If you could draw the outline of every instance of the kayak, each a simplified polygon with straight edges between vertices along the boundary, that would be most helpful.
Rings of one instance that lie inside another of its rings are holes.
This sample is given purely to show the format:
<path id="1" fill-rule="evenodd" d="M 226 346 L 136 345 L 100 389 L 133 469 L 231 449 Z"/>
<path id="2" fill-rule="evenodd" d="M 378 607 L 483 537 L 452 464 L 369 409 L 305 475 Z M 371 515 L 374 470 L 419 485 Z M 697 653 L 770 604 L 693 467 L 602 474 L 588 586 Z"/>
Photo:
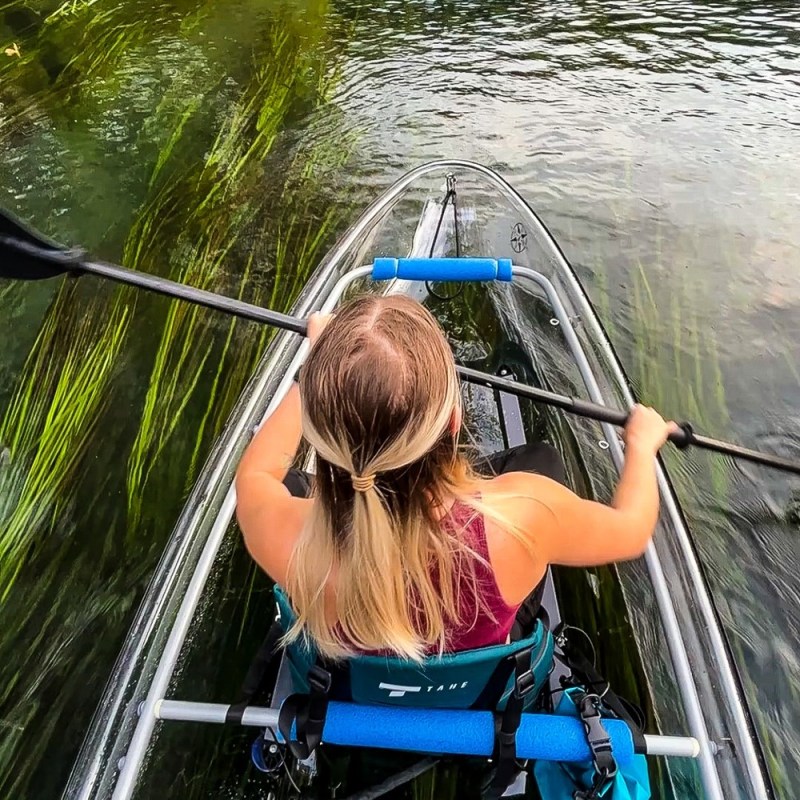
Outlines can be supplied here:
<path id="1" fill-rule="evenodd" d="M 261 575 L 253 574 L 234 522 L 236 499 L 232 483 L 237 463 L 252 434 L 286 394 L 308 349 L 307 340 L 285 331 L 274 338 L 230 418 L 184 508 L 135 619 L 75 763 L 64 797 L 91 800 L 143 797 L 348 795 L 376 797 L 433 771 L 453 776 L 461 794 L 486 784 L 468 776 L 499 773 L 510 740 L 516 770 L 501 793 L 556 798 L 549 764 L 598 767 L 598 749 L 611 752 L 615 769 L 646 762 L 648 792 L 630 797 L 769 798 L 774 796 L 735 665 L 672 486 L 662 464 L 657 465 L 662 509 L 656 535 L 641 560 L 613 568 L 548 571 L 536 642 L 525 650 L 538 701 L 522 710 L 508 742 L 498 737 L 506 712 L 443 701 L 461 682 L 426 675 L 420 685 L 382 680 L 361 699 L 326 699 L 316 739 L 309 748 L 308 710 L 314 719 L 314 686 L 298 687 L 296 660 L 278 647 L 260 679 L 264 701 L 237 702 L 238 687 L 278 612 L 291 613 Z M 404 292 L 426 305 L 444 326 L 460 365 L 621 410 L 635 401 L 621 365 L 578 278 L 542 220 L 504 179 L 483 165 L 453 160 L 430 163 L 408 172 L 367 208 L 323 260 L 294 305 L 294 316 L 333 311 L 342 299 L 359 292 Z M 609 498 L 625 457 L 617 432 L 612 426 L 563 413 L 500 388 L 475 381 L 463 384 L 469 442 L 482 454 L 545 439 L 563 454 L 571 487 L 587 497 Z M 642 707 L 643 719 L 597 710 L 617 694 Z M 524 694 L 520 672 L 511 674 L 503 702 Z M 586 688 L 586 661 L 605 683 Z M 565 699 L 576 699 L 575 707 L 562 714 Z"/>

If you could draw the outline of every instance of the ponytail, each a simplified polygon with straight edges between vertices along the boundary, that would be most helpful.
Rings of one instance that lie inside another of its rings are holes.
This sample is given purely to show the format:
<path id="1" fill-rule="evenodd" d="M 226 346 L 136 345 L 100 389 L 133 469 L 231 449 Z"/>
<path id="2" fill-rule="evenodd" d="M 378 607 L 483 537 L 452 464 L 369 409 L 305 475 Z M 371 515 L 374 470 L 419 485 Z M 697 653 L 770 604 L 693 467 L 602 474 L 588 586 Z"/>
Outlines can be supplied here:
<path id="1" fill-rule="evenodd" d="M 363 490 L 353 490 L 350 500 L 350 520 L 336 527 L 324 503 L 314 502 L 305 528 L 294 551 L 289 567 L 287 589 L 298 617 L 286 636 L 288 642 L 306 634 L 321 654 L 330 658 L 344 658 L 360 651 L 386 651 L 418 662 L 431 650 L 443 652 L 447 649 L 447 630 L 459 622 L 460 593 L 471 588 L 476 597 L 474 566 L 477 555 L 462 542 L 455 527 L 434 519 L 421 505 L 400 517 L 392 507 L 391 493 L 378 482 Z M 334 623 L 326 610 L 325 587 L 332 584 L 336 587 Z M 317 475 L 321 477 L 331 469 L 327 464 Z"/>

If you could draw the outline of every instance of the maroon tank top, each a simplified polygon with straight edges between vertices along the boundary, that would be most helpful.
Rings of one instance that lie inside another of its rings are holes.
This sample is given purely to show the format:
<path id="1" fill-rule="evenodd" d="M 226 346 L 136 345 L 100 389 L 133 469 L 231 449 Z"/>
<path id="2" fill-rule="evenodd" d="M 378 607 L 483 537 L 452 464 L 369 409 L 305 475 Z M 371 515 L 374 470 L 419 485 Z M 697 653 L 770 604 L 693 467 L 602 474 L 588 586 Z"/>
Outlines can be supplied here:
<path id="1" fill-rule="evenodd" d="M 443 523 L 453 525 L 454 530 L 470 549 L 484 561 L 465 554 L 462 558 L 468 558 L 471 563 L 463 566 L 464 571 L 474 569 L 477 598 L 470 579 L 465 577 L 459 595 L 459 621 L 448 635 L 448 651 L 455 652 L 506 643 L 520 605 L 511 606 L 503 599 L 492 568 L 486 538 L 485 522 L 482 516 L 466 505 L 457 503 L 450 511 L 449 520 Z"/>

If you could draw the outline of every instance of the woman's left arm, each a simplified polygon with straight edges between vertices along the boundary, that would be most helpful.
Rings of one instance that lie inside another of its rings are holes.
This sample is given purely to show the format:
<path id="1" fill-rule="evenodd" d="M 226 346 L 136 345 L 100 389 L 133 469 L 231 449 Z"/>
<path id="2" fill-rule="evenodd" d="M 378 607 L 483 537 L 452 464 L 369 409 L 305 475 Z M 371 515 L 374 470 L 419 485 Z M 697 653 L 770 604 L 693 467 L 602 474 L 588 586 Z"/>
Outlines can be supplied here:
<path id="1" fill-rule="evenodd" d="M 301 400 L 298 385 L 294 383 L 276 409 L 263 424 L 244 453 L 236 474 L 237 518 L 247 547 L 252 556 L 275 580 L 282 581 L 297 536 L 302 528 L 310 500 L 293 497 L 282 482 L 296 457 L 302 434 Z M 329 320 L 329 316 L 313 315 L 309 320 L 308 335 L 312 345 Z"/>
<path id="2" fill-rule="evenodd" d="M 299 389 L 297 383 L 293 383 L 287 394 L 255 435 L 243 456 L 237 471 L 237 497 L 239 480 L 243 477 L 258 476 L 271 479 L 281 484 L 296 456 L 302 435 L 301 420 L 301 405 Z"/>
<path id="3" fill-rule="evenodd" d="M 247 550 L 259 566 L 280 584 L 285 584 L 288 565 L 297 539 L 305 521 L 309 500 L 293 497 L 282 482 L 296 455 L 301 436 L 300 394 L 297 385 L 293 384 L 288 393 L 256 434 L 244 455 L 236 474 L 237 518 Z"/>

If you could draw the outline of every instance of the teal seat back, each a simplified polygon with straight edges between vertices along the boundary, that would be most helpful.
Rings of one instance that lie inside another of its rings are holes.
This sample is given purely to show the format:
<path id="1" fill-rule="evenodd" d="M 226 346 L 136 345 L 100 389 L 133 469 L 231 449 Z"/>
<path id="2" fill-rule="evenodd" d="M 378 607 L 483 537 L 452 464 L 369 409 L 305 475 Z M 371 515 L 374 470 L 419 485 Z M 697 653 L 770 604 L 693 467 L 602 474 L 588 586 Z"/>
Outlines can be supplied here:
<path id="1" fill-rule="evenodd" d="M 316 663 L 317 653 L 310 645 L 301 638 L 293 642 L 286 647 L 285 651 L 291 675 L 293 688 L 297 692 L 304 693 L 308 692 L 307 674 L 310 668 Z M 287 597 L 276 583 L 273 590 L 277 606 L 281 628 L 285 634 L 294 622 L 295 616 Z"/>
<path id="2" fill-rule="evenodd" d="M 514 685 L 514 677 L 510 667 L 511 657 L 520 650 L 531 648 L 531 667 L 535 686 L 528 696 L 531 702 L 537 697 L 548 678 L 552 666 L 554 645 L 552 633 L 538 620 L 531 636 L 511 643 L 429 657 L 421 664 L 391 656 L 366 655 L 354 657 L 347 662 L 349 677 L 349 692 L 353 701 L 364 704 L 414 707 L 463 709 L 481 706 L 488 696 L 493 698 L 492 705 L 502 709 Z M 286 650 L 296 691 L 305 693 L 308 689 L 305 676 L 316 660 L 316 653 L 305 644 L 295 643 Z M 275 592 L 283 628 L 287 630 L 293 619 L 291 607 L 284 593 L 276 585 Z"/>

